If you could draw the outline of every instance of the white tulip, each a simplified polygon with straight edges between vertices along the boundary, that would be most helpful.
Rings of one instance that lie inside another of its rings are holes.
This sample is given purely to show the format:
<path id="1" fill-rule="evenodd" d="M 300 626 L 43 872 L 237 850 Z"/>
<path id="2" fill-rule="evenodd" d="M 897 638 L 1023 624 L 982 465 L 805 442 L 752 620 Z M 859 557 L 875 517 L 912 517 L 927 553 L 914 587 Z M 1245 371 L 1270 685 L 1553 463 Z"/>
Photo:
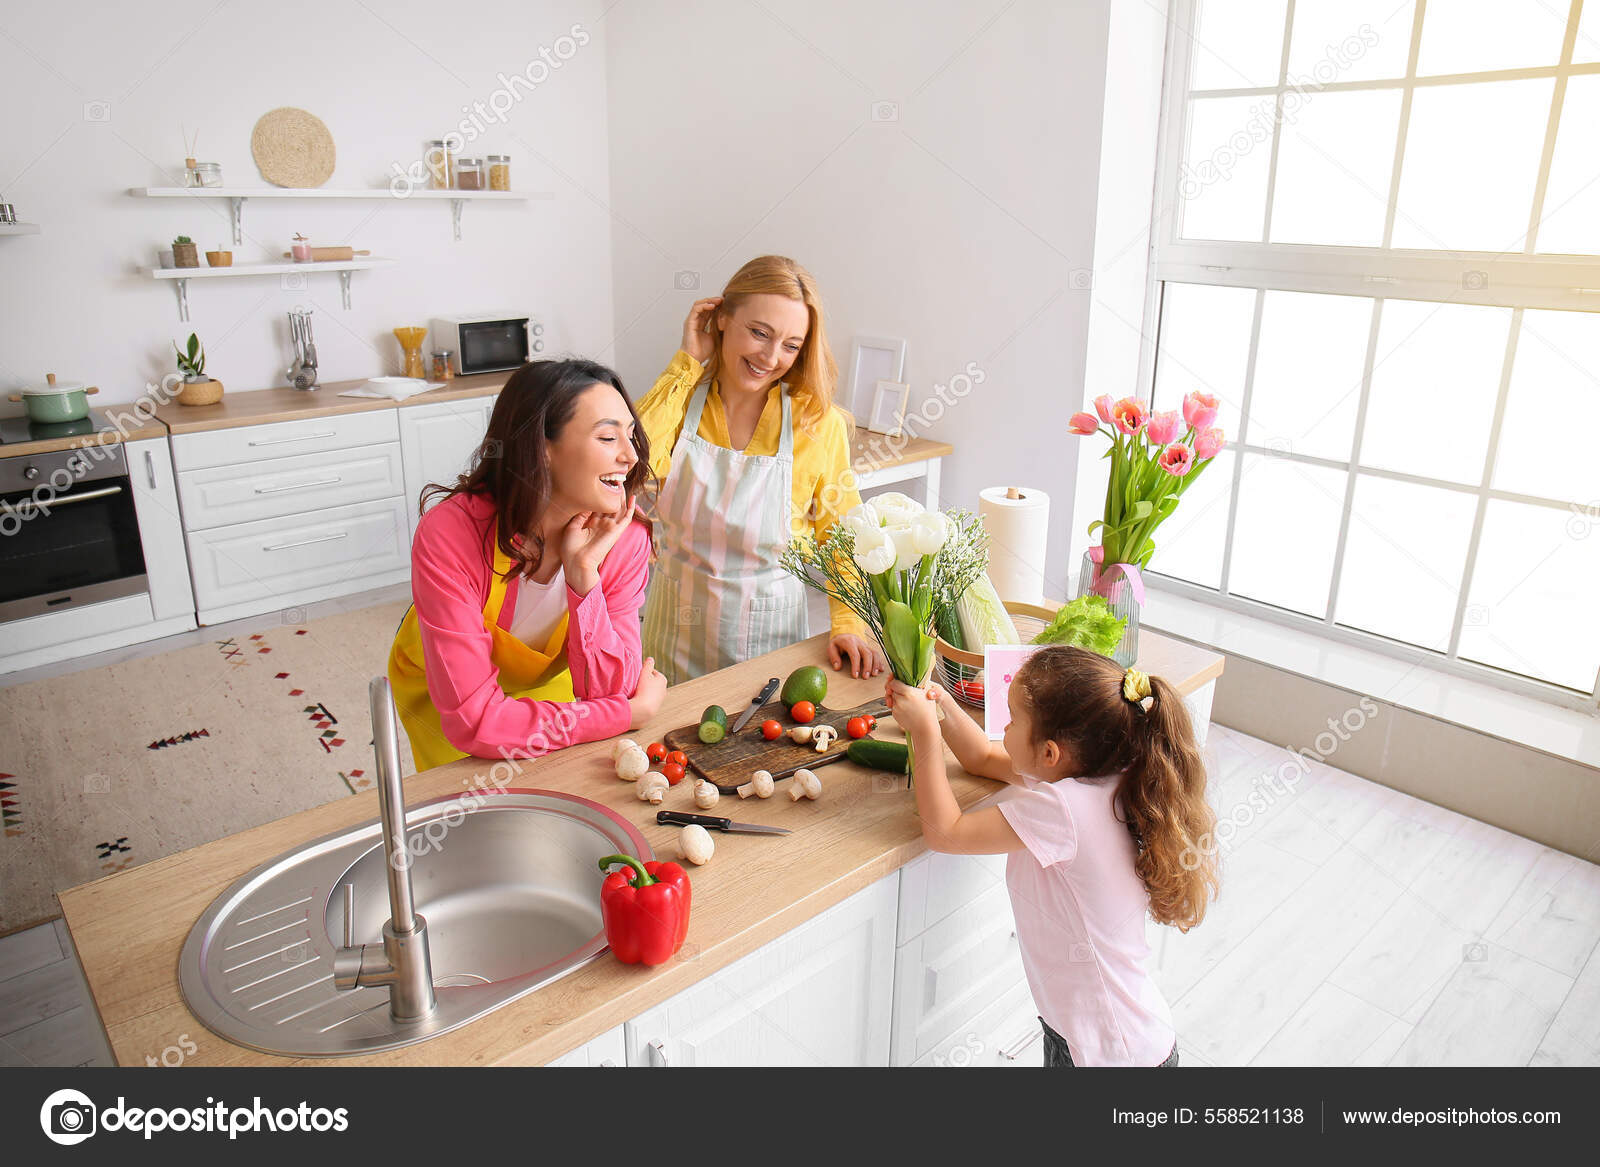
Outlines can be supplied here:
<path id="1" fill-rule="evenodd" d="M 895 542 L 884 528 L 869 528 L 857 534 L 855 547 L 854 560 L 859 569 L 867 575 L 879 575 L 889 570 L 895 565 L 897 552 Z"/>
<path id="2" fill-rule="evenodd" d="M 940 511 L 924 511 L 910 523 L 914 542 L 920 554 L 928 555 L 937 553 L 947 540 L 949 532 L 946 516 Z"/>
<path id="3" fill-rule="evenodd" d="M 895 523 L 891 522 L 884 530 L 891 540 L 895 553 L 894 568 L 901 571 L 914 570 L 918 565 L 923 554 L 918 547 L 917 527 L 911 522 Z"/>
<path id="4" fill-rule="evenodd" d="M 879 530 L 882 525 L 882 520 L 870 503 L 862 503 L 842 516 L 841 522 L 851 531 L 858 541 L 863 537 L 863 533 Z"/>
<path id="5" fill-rule="evenodd" d="M 886 526 L 909 522 L 926 508 L 901 492 L 887 492 L 872 499 L 871 504 Z"/>

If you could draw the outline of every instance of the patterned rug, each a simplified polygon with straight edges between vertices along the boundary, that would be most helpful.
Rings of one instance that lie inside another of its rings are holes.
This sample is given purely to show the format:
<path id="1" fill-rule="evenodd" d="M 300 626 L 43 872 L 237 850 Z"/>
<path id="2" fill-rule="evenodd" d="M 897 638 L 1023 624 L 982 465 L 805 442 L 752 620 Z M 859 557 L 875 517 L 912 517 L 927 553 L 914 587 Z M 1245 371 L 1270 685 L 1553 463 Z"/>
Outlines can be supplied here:
<path id="1" fill-rule="evenodd" d="M 55 892 L 367 789 L 375 783 L 367 682 L 382 672 L 405 602 L 394 602 L 301 624 L 272 624 L 268 630 L 0 690 L 0 935 L 61 915 Z M 399 740 L 404 773 L 413 769 L 404 733 Z"/>

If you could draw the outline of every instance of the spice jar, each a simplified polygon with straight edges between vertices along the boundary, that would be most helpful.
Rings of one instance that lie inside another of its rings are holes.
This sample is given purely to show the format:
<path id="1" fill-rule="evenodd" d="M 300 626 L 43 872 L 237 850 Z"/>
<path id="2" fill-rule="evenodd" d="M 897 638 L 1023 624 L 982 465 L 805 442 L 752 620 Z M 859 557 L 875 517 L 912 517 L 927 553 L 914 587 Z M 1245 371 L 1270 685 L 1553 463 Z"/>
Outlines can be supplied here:
<path id="1" fill-rule="evenodd" d="M 456 160 L 456 189 L 465 190 L 483 190 L 484 184 L 482 158 L 462 156 Z"/>
<path id="2" fill-rule="evenodd" d="M 451 361 L 452 350 L 434 350 L 431 354 L 431 381 L 448 381 L 453 379 L 454 373 Z"/>
<path id="3" fill-rule="evenodd" d="M 452 189 L 453 183 L 452 157 L 445 140 L 431 140 L 426 142 L 424 160 L 429 176 L 429 189 Z"/>
<path id="4" fill-rule="evenodd" d="M 510 191 L 510 159 L 508 155 L 487 155 L 489 183 L 488 188 L 494 191 Z"/>

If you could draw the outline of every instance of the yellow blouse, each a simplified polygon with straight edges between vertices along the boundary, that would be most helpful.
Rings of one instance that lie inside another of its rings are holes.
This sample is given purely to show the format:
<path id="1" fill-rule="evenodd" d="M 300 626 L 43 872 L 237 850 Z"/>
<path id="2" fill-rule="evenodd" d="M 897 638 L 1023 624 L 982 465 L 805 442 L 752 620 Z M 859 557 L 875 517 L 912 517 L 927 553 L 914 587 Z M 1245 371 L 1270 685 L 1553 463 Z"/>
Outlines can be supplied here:
<path id="1" fill-rule="evenodd" d="M 801 536 L 810 533 L 820 541 L 843 514 L 861 502 L 852 477 L 845 476 L 850 467 L 849 426 L 840 410 L 833 409 L 816 434 L 809 434 L 797 424 L 794 433 L 794 463 L 790 519 L 792 535 Z M 651 446 L 651 472 L 664 483 L 670 469 L 672 452 L 681 431 L 692 393 L 706 369 L 681 349 L 637 408 Z M 782 412 L 778 386 L 772 388 L 745 453 L 773 457 L 779 448 Z M 697 436 L 721 447 L 733 448 L 718 386 L 712 384 Z M 852 633 L 866 638 L 870 636 L 864 624 L 845 606 L 829 598 L 832 635 Z M 824 502 L 825 491 L 832 506 Z"/>

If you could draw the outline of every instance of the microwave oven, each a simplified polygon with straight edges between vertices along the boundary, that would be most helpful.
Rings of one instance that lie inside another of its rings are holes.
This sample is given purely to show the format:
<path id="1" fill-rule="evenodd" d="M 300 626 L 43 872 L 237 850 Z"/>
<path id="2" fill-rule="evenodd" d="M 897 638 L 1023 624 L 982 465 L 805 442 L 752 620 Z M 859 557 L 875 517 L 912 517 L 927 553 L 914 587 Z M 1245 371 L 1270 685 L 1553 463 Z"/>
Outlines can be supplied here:
<path id="1" fill-rule="evenodd" d="M 431 319 L 432 348 L 449 350 L 456 375 L 464 375 L 515 370 L 544 349 L 543 326 L 536 318 L 500 313 L 478 314 Z"/>

